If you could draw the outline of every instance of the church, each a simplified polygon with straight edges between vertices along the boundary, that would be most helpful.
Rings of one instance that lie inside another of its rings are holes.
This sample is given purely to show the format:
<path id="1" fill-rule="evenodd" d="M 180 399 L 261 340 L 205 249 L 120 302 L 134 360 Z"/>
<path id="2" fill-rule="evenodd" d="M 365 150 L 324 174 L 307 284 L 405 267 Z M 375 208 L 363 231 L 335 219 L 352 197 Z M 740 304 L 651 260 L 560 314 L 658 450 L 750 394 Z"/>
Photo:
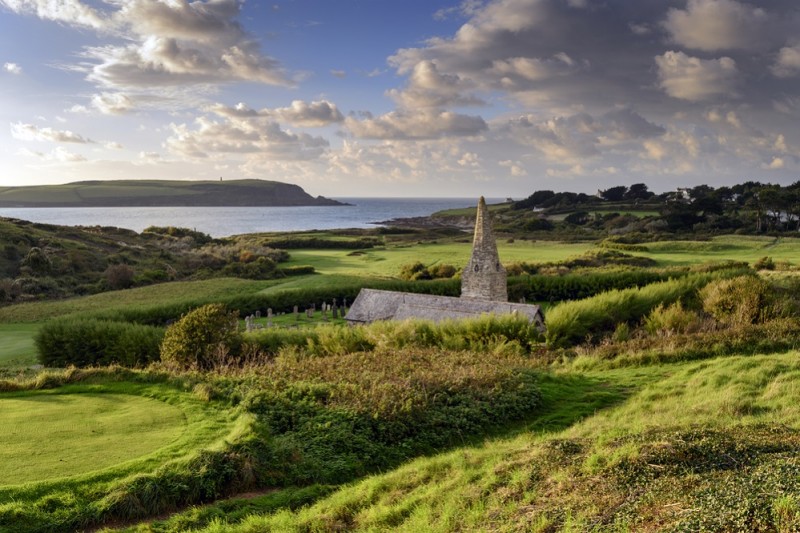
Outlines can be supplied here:
<path id="1" fill-rule="evenodd" d="M 507 274 L 500 261 L 485 200 L 481 197 L 478 204 L 471 257 L 462 272 L 461 297 L 452 297 L 369 289 L 362 289 L 345 317 L 349 324 L 369 323 L 379 320 L 400 320 L 413 318 L 431 320 L 435 322 L 478 317 L 485 314 L 503 315 L 514 314 L 526 317 L 544 331 L 544 316 L 539 306 L 508 302 L 507 283 Z"/>

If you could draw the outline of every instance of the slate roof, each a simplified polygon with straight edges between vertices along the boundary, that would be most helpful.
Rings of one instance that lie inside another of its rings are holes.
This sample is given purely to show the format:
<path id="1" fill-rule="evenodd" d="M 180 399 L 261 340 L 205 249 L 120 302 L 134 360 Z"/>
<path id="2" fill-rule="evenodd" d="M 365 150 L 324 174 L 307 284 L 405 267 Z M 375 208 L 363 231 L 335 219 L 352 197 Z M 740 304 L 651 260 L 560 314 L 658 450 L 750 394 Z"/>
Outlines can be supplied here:
<path id="1" fill-rule="evenodd" d="M 544 325 L 544 315 L 538 305 L 461 298 L 370 289 L 362 289 L 344 319 L 351 323 L 367 323 L 379 320 L 401 320 L 411 318 L 427 319 L 436 322 L 448 319 L 452 320 L 478 317 L 485 314 L 505 315 L 516 313 L 528 317 L 529 321 Z"/>

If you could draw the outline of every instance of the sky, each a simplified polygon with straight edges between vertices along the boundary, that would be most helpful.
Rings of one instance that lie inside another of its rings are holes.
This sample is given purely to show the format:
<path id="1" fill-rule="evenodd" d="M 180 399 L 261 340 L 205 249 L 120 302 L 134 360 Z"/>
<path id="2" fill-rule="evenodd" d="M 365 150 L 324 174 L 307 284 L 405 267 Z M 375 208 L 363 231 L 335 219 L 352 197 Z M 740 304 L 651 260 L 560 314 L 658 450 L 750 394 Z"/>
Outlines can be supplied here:
<path id="1" fill-rule="evenodd" d="M 0 186 L 54 184 L 83 180 L 260 178 L 295 183 L 311 194 L 338 197 L 377 196 L 524 197 L 539 189 L 595 193 L 598 189 L 643 182 L 656 192 L 701 184 L 720 186 L 751 180 L 788 185 L 800 180 L 800 3 L 796 0 L 195 0 L 0 0 Z"/>

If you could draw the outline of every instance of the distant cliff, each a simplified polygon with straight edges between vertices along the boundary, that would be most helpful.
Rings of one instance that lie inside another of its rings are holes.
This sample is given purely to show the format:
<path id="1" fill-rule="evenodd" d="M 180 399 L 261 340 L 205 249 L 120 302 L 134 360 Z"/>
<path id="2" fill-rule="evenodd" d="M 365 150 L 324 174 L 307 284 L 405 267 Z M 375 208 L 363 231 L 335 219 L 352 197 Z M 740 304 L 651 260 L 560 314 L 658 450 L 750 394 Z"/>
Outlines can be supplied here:
<path id="1" fill-rule="evenodd" d="M 296 185 L 279 182 L 254 179 L 245 180 L 215 181 L 139 180 L 101 181 L 87 181 L 58 185 L 0 187 L 0 207 L 131 207 L 152 206 L 165 207 L 188 206 L 292 206 L 348 205 L 320 196 L 315 198 Z"/>

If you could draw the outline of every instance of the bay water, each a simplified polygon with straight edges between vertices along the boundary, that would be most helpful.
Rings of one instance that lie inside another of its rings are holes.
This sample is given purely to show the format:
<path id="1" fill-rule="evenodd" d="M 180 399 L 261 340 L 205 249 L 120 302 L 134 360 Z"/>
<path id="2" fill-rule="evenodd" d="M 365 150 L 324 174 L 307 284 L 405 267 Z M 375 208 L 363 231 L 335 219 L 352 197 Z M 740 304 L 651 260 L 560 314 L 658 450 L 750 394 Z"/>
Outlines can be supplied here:
<path id="1" fill-rule="evenodd" d="M 0 208 L 0 217 L 15 218 L 42 223 L 71 226 L 108 226 L 125 228 L 140 232 L 148 226 L 171 226 L 189 228 L 217 237 L 260 232 L 279 232 L 376 227 L 376 223 L 396 218 L 426 216 L 441 210 L 476 206 L 478 200 L 474 198 L 334 198 L 352 205 L 344 206 L 243 207 L 103 207 L 81 208 Z M 487 203 L 497 203 L 503 199 L 487 199 Z"/>

